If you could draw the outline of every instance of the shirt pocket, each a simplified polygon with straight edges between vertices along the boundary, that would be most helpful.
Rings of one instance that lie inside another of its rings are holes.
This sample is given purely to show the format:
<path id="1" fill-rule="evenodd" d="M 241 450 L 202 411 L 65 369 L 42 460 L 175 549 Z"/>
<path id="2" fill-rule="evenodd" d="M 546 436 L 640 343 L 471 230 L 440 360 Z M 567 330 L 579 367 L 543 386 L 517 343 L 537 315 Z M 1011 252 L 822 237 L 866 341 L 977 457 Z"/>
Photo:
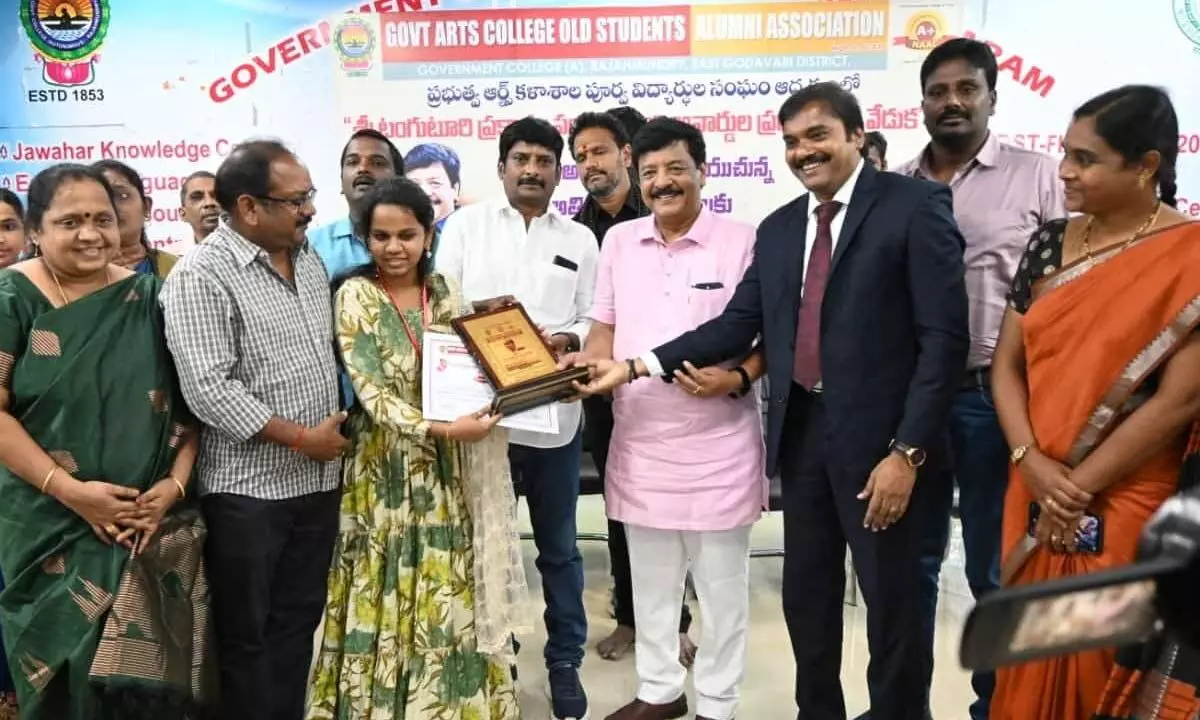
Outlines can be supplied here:
<path id="1" fill-rule="evenodd" d="M 722 313 L 732 294 L 732 288 L 715 277 L 709 280 L 693 280 L 687 290 L 687 296 L 692 318 L 699 324 L 714 318 Z"/>
<path id="2" fill-rule="evenodd" d="M 561 317 L 565 314 L 570 317 L 574 317 L 574 305 L 578 282 L 578 272 L 561 266 L 549 261 L 541 261 L 534 264 L 532 275 L 534 285 L 532 289 L 533 305 L 540 311 L 553 317 Z M 569 308 L 572 312 L 565 312 Z"/>

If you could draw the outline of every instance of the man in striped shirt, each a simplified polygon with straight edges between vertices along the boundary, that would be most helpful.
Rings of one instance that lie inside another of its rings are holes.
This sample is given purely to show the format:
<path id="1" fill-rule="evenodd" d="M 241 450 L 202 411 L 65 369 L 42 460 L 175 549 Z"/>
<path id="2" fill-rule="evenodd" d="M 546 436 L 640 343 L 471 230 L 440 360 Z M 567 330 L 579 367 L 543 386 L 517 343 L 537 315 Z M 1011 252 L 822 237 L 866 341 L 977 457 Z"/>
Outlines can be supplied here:
<path id="1" fill-rule="evenodd" d="M 179 262 L 162 291 L 167 341 L 175 359 L 185 400 L 202 425 L 200 454 L 195 467 L 208 529 L 205 549 L 221 675 L 223 719 L 294 720 L 303 714 L 314 635 L 326 601 L 326 580 L 338 527 L 340 456 L 347 443 L 338 430 L 344 415 L 339 408 L 330 290 L 324 265 L 306 241 L 305 231 L 315 212 L 310 172 L 282 145 L 272 141 L 253 141 L 237 146 L 216 171 L 217 199 L 227 217 L 207 239 Z"/>

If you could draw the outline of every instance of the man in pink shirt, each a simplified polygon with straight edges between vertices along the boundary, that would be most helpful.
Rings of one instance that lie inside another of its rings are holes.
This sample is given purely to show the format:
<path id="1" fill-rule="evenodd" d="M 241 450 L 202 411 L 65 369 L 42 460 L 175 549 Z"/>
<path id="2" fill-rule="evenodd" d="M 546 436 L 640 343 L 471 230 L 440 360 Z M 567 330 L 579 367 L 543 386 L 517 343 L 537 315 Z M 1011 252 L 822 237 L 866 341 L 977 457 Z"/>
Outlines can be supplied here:
<path id="1" fill-rule="evenodd" d="M 747 649 L 749 534 L 767 500 L 760 408 L 750 386 L 765 370 L 761 356 L 748 347 L 743 364 L 697 369 L 687 365 L 674 384 L 660 382 L 629 384 L 614 392 L 614 429 L 607 463 L 606 502 L 609 517 L 626 524 L 636 623 L 636 665 L 640 682 L 636 699 L 609 716 L 608 720 L 663 720 L 686 716 L 685 669 L 680 663 L 678 626 L 686 576 L 690 567 L 702 614 L 702 641 L 694 664 L 698 720 L 731 720 L 736 711 Z M 670 118 L 656 118 L 639 131 L 632 143 L 633 161 L 640 178 L 641 192 L 653 215 L 615 225 L 604 238 L 585 355 L 605 359 L 630 356 L 694 328 L 721 313 L 751 261 L 756 237 L 752 226 L 715 215 L 701 204 L 706 146 L 698 128 Z"/>

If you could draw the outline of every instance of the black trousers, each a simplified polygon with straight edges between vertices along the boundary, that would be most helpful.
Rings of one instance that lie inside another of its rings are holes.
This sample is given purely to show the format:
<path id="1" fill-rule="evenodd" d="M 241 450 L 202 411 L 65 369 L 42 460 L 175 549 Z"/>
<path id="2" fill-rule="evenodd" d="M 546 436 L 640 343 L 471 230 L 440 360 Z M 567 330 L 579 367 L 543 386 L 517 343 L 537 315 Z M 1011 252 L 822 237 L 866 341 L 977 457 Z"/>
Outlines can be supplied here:
<path id="1" fill-rule="evenodd" d="M 783 608 L 796 664 L 795 702 L 802 720 L 847 720 L 840 675 L 843 638 L 843 601 L 846 582 L 845 553 L 848 544 L 867 611 L 867 632 L 870 657 L 867 674 L 872 720 L 923 720 L 925 707 L 921 647 L 919 528 L 911 510 L 893 526 L 877 533 L 863 527 L 867 502 L 857 499 L 871 471 L 852 471 L 828 459 L 826 452 L 827 423 L 822 398 L 793 385 L 785 424 L 781 458 L 784 530 Z M 918 478 L 910 506 L 918 505 L 921 484 Z"/>
<path id="2" fill-rule="evenodd" d="M 222 716 L 224 720 L 302 720 L 315 634 L 326 602 L 327 580 L 339 523 L 340 491 L 330 491 L 275 502 L 228 494 L 207 495 L 202 502 L 208 529 L 205 556 L 211 592 L 217 655 L 220 668 Z"/>
<path id="3" fill-rule="evenodd" d="M 631 573 L 628 548 L 624 525 L 618 521 L 608 519 L 608 547 L 614 585 L 614 615 L 619 625 L 631 628 L 636 628 L 633 607 Z M 591 397 L 583 400 L 585 416 L 585 435 L 588 447 L 596 465 L 601 483 L 605 480 L 608 451 L 614 425 L 614 419 L 610 399 L 603 397 Z M 686 633 L 690 627 L 692 619 L 688 604 L 683 603 L 679 632 Z"/>

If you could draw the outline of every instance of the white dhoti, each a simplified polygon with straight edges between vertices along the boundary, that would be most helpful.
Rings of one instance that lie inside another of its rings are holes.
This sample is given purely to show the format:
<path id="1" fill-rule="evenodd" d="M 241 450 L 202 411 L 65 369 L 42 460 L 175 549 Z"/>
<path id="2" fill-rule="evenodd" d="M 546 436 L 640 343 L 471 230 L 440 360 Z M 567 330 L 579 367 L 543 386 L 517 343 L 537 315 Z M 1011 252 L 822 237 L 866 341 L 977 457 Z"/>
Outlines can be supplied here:
<path id="1" fill-rule="evenodd" d="M 701 636 L 693 668 L 697 715 L 714 720 L 729 720 L 735 716 L 746 663 L 749 616 L 749 526 L 721 531 L 693 531 L 661 530 L 631 524 L 626 527 L 631 568 L 633 601 L 636 623 L 636 666 L 640 683 L 637 697 L 646 703 L 659 704 L 671 703 L 684 693 L 687 671 L 679 662 L 680 644 L 678 630 L 687 573 L 690 569 L 700 608 Z"/>

